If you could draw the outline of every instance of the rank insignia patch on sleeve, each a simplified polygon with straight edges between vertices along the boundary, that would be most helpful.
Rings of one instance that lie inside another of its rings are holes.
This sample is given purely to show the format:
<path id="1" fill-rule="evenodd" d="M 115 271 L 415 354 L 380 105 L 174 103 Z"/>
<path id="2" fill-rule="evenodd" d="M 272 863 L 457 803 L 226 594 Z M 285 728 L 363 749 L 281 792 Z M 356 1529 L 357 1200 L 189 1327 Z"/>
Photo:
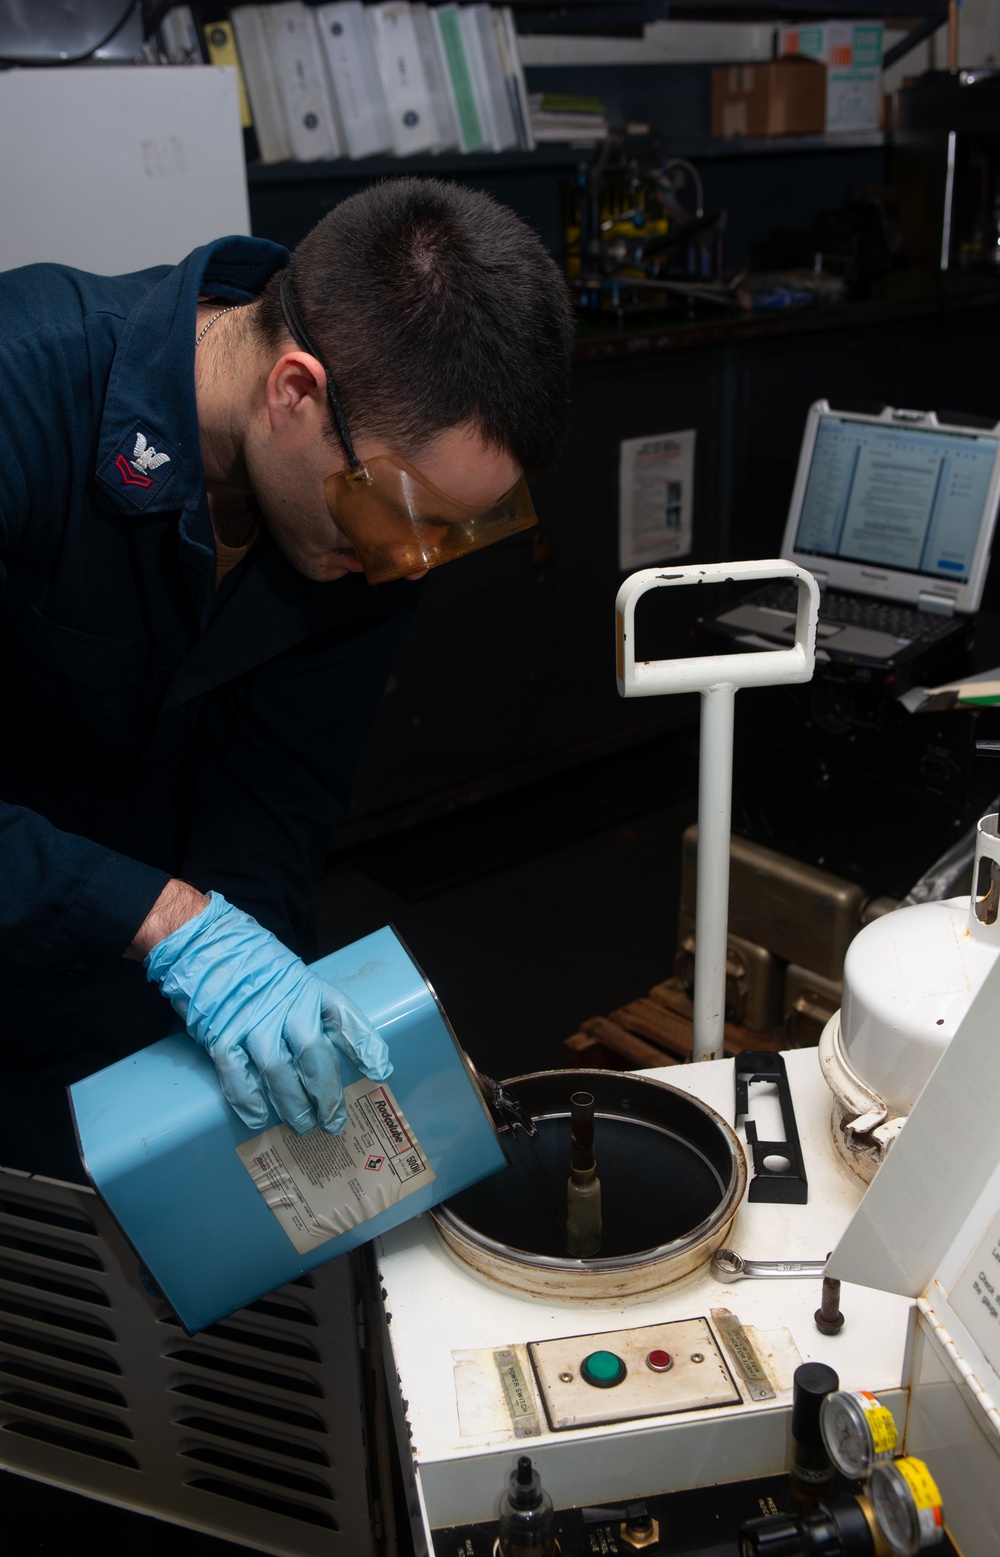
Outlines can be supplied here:
<path id="1" fill-rule="evenodd" d="M 172 449 L 146 426 L 136 423 L 100 469 L 98 475 L 115 493 L 123 495 L 137 508 L 143 508 L 160 493 L 173 472 L 176 457 Z"/>

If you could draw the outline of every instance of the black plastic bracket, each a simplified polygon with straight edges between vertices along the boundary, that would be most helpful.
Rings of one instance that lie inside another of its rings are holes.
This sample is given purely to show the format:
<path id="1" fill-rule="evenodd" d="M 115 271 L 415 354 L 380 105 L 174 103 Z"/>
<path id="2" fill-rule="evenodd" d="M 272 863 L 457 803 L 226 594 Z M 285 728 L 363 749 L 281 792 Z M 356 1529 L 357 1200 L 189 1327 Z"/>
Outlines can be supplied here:
<path id="1" fill-rule="evenodd" d="M 744 1117 L 746 1140 L 752 1154 L 754 1173 L 749 1186 L 748 1199 L 754 1202 L 805 1204 L 808 1200 L 808 1187 L 788 1080 L 781 1054 L 744 1052 L 735 1056 L 735 1113 L 737 1125 Z M 749 1107 L 749 1086 L 758 1082 L 767 1082 L 776 1087 L 781 1110 L 785 1139 L 760 1141 Z M 768 1158 L 781 1158 L 788 1164 L 784 1169 L 766 1166 Z"/>

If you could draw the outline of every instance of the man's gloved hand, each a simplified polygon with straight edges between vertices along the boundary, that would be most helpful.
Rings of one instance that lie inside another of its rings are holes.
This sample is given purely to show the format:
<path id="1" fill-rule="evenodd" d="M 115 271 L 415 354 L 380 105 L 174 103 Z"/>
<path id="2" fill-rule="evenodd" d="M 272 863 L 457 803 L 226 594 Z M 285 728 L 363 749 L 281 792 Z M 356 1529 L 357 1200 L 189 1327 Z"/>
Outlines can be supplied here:
<path id="1" fill-rule="evenodd" d="M 207 1050 L 216 1066 L 225 1097 L 248 1127 L 262 1129 L 268 1116 L 267 1098 L 281 1118 L 301 1135 L 319 1126 L 333 1134 L 345 1129 L 347 1118 L 337 1050 L 346 1055 L 371 1079 L 383 1080 L 392 1072 L 386 1045 L 360 1008 L 337 988 L 318 977 L 255 920 L 212 891 L 207 908 L 157 943 L 143 959 L 149 981 L 156 981 L 193 1038 Z"/>

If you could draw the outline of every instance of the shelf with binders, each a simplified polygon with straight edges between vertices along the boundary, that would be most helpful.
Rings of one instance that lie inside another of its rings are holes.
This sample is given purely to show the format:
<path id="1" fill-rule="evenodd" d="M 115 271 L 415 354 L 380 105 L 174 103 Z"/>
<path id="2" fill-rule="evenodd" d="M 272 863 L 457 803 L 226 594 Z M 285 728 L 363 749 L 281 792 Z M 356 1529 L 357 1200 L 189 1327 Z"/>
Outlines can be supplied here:
<path id="1" fill-rule="evenodd" d="M 404 175 L 443 176 L 488 174 L 502 170 L 524 172 L 573 169 L 580 161 L 591 161 L 596 151 L 595 143 L 578 144 L 553 143 L 532 150 L 486 151 L 475 153 L 446 152 L 402 157 L 383 155 L 365 158 L 302 162 L 292 160 L 276 163 L 250 162 L 246 170 L 250 186 L 282 185 L 293 183 L 323 183 L 345 179 L 353 181 Z"/>
<path id="2" fill-rule="evenodd" d="M 488 173 L 502 169 L 526 172 L 570 168 L 594 160 L 599 143 L 552 142 L 528 151 L 429 154 L 403 158 L 386 155 L 352 160 L 268 163 L 251 162 L 246 169 L 250 186 L 306 182 L 324 182 L 345 178 L 353 180 L 410 174 L 424 176 Z M 704 138 L 670 138 L 670 154 L 713 161 L 826 152 L 834 153 L 878 149 L 889 143 L 886 131 L 872 130 L 848 133 L 796 135 L 715 140 Z"/>

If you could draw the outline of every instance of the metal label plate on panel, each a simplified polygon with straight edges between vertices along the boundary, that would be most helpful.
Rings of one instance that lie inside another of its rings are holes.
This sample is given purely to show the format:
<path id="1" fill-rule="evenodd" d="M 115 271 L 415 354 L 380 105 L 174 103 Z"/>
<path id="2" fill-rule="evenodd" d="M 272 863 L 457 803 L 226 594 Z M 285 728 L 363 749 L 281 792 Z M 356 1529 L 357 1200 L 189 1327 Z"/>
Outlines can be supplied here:
<path id="1" fill-rule="evenodd" d="M 722 1354 L 704 1317 L 650 1326 L 529 1343 L 528 1349 L 551 1429 L 555 1431 L 741 1403 L 741 1397 Z M 620 1383 L 597 1388 L 582 1376 L 581 1365 L 591 1353 L 611 1354 L 622 1361 L 626 1371 Z M 646 1359 L 664 1353 L 670 1357 L 669 1367 L 653 1367 Z"/>
<path id="2" fill-rule="evenodd" d="M 506 1348 L 493 1351 L 493 1356 L 500 1378 L 508 1411 L 517 1438 L 539 1435 L 539 1426 L 533 1398 L 515 1350 Z"/>
<path id="3" fill-rule="evenodd" d="M 776 1394 L 765 1369 L 743 1324 L 733 1312 L 724 1308 L 712 1308 L 711 1314 L 712 1319 L 720 1333 L 740 1375 L 743 1379 L 753 1400 L 775 1399 Z"/>

